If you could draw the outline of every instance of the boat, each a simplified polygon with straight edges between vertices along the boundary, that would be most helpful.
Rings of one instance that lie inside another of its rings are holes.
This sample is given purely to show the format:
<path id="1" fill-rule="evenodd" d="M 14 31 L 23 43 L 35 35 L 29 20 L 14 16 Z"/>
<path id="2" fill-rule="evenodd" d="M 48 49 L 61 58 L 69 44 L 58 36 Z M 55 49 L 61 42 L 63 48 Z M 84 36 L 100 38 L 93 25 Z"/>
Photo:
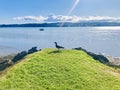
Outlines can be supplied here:
<path id="1" fill-rule="evenodd" d="M 40 31 L 44 31 L 44 29 L 39 29 Z"/>

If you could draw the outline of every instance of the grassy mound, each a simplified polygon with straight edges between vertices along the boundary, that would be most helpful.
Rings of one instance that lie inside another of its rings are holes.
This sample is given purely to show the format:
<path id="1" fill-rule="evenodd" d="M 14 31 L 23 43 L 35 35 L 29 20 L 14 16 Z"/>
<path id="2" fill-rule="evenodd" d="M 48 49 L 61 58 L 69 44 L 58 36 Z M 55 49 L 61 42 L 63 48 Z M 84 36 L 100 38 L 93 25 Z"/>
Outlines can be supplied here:
<path id="1" fill-rule="evenodd" d="M 120 73 L 115 70 L 114 69 L 104 65 L 97 61 L 96 61 L 84 52 L 83 51 L 71 50 L 67 50 L 55 51 L 55 49 L 45 49 L 41 51 L 27 56 L 24 60 L 20 62 L 10 69 L 7 74 L 0 78 L 0 90 L 48 90 L 46 89 L 51 90 L 120 90 Z"/>

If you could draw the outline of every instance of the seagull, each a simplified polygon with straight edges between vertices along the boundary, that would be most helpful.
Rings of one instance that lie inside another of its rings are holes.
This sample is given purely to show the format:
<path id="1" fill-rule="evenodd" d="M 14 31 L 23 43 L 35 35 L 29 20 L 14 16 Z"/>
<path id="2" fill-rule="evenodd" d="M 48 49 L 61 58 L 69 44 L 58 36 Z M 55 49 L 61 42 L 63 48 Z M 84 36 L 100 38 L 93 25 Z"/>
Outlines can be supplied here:
<path id="1" fill-rule="evenodd" d="M 60 49 L 64 49 L 64 47 L 58 45 L 57 42 L 53 42 L 55 43 L 55 47 L 59 50 Z"/>

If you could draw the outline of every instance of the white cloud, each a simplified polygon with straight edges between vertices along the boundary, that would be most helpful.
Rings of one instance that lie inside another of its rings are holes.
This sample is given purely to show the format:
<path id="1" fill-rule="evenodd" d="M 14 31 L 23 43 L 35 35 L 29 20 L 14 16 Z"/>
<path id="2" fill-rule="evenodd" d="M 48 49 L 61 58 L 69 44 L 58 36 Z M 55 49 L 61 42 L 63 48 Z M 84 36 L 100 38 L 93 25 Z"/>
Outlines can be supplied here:
<path id="1" fill-rule="evenodd" d="M 90 16 L 86 17 L 74 16 L 70 16 L 56 15 L 50 15 L 46 17 L 42 16 L 27 16 L 19 17 L 15 17 L 14 20 L 21 20 L 30 21 L 45 22 L 73 22 L 88 21 L 110 21 L 108 22 L 116 21 L 120 22 L 120 17 L 116 17 L 102 16 Z"/>
<path id="2" fill-rule="evenodd" d="M 30 20 L 39 21 L 43 21 L 47 19 L 46 17 L 40 16 L 25 16 L 21 17 L 16 17 L 12 19 L 17 20 Z"/>

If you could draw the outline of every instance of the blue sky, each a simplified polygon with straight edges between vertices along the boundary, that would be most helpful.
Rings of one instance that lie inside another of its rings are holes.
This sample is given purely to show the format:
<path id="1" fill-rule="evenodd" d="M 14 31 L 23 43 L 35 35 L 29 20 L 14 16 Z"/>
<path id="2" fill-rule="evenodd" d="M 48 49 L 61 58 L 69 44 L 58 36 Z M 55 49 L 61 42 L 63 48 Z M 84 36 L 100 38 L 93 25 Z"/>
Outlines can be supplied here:
<path id="1" fill-rule="evenodd" d="M 119 17 L 120 15 L 120 0 L 79 0 L 79 2 L 74 9 L 70 14 L 68 14 L 70 10 L 77 0 L 0 0 L 0 23 L 19 23 L 32 22 L 36 22 L 35 20 L 33 21 L 17 20 L 12 18 L 18 17 L 31 16 L 41 16 L 58 15 L 68 15 L 72 16 L 74 15 L 83 17 L 84 16 L 102 16 Z"/>

